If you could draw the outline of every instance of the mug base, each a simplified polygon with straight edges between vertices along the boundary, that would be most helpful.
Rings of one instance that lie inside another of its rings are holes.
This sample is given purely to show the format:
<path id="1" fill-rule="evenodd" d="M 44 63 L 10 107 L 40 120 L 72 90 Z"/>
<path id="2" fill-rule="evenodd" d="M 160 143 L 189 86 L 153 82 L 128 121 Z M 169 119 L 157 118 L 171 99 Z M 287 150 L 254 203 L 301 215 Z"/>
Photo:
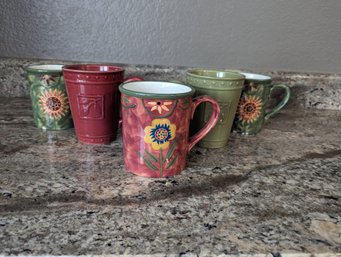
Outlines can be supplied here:
<path id="1" fill-rule="evenodd" d="M 91 137 L 77 136 L 78 141 L 85 144 L 101 145 L 105 144 L 109 144 L 113 141 L 116 140 L 116 136 L 112 135 L 111 136 L 101 137 Z"/>
<path id="2" fill-rule="evenodd" d="M 259 131 L 255 133 L 243 132 L 233 131 L 233 134 L 236 135 L 248 137 L 255 137 L 259 132 Z"/>
<path id="3" fill-rule="evenodd" d="M 57 128 L 53 127 L 43 126 L 36 126 L 37 128 L 42 130 L 45 131 L 58 131 L 67 130 L 73 128 L 72 126 L 70 127 Z"/>
<path id="4" fill-rule="evenodd" d="M 66 130 L 72 128 L 74 128 L 72 121 L 62 125 L 54 124 L 44 124 L 40 122 L 36 121 L 35 120 L 35 124 L 37 128 L 46 131 L 57 131 Z"/>
<path id="5" fill-rule="evenodd" d="M 227 145 L 227 141 L 215 141 L 217 142 L 212 141 L 206 142 L 208 141 L 201 141 L 197 144 L 201 147 L 204 148 L 222 148 L 226 146 Z"/>
<path id="6" fill-rule="evenodd" d="M 152 178 L 165 178 L 172 177 L 181 173 L 184 170 L 177 171 L 170 174 L 166 172 L 160 176 L 160 173 L 154 172 L 156 173 L 153 173 L 149 171 L 135 171 L 130 169 L 126 167 L 125 166 L 125 170 L 130 173 L 134 173 L 133 174 L 141 177 Z"/>

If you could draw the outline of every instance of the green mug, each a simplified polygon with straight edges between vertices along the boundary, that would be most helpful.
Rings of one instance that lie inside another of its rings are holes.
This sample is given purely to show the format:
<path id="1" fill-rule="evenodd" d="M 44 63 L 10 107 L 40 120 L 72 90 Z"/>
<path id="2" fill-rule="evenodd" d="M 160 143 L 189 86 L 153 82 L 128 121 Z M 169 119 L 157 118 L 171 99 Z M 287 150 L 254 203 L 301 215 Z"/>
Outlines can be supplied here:
<path id="1" fill-rule="evenodd" d="M 259 74 L 247 73 L 240 73 L 245 76 L 245 81 L 244 86 L 235 117 L 232 131 L 244 135 L 256 135 L 261 129 L 265 121 L 267 120 L 275 114 L 285 106 L 290 98 L 290 90 L 288 86 L 283 84 L 272 84 L 272 79 L 271 77 Z M 272 94 L 275 89 L 284 89 L 285 93 L 283 98 L 275 107 L 270 110 L 267 109 Z"/>
<path id="2" fill-rule="evenodd" d="M 244 81 L 244 76 L 236 72 L 219 70 L 192 69 L 194 70 L 188 70 L 186 74 L 186 80 L 187 84 L 195 88 L 196 91 L 195 96 L 208 95 L 214 98 L 218 103 L 221 111 L 219 120 L 215 127 L 199 142 L 199 146 L 209 148 L 218 148 L 223 147 L 227 144 L 238 104 Z M 191 123 L 191 134 L 193 134 L 200 130 L 207 122 L 213 110 L 209 104 L 203 103 L 205 104 L 200 105 L 194 115 L 194 117 Z"/>
<path id="3" fill-rule="evenodd" d="M 30 85 L 30 93 L 32 104 L 34 119 L 37 127 L 46 130 L 61 130 L 73 127 L 73 123 L 66 90 L 62 70 L 62 65 L 50 64 L 44 64 L 42 65 L 38 64 L 36 65 L 32 65 L 25 67 L 27 74 L 27 78 Z"/>

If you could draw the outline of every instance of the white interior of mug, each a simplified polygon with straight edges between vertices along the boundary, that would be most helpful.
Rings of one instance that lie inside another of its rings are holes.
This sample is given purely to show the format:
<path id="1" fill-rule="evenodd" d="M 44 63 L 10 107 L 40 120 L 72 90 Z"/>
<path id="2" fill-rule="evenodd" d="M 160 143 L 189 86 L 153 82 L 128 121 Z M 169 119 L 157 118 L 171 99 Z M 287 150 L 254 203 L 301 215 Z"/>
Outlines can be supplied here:
<path id="1" fill-rule="evenodd" d="M 29 66 L 30 69 L 39 70 L 47 70 L 62 71 L 62 69 L 63 65 L 58 65 L 50 64 L 46 65 L 45 64 L 41 65 L 33 65 Z"/>
<path id="2" fill-rule="evenodd" d="M 182 94 L 191 92 L 193 90 L 191 87 L 181 84 L 174 83 L 170 82 L 164 82 L 150 81 L 146 82 L 143 81 L 139 82 L 130 82 L 122 85 L 123 89 L 138 93 L 153 94 Z"/>
<path id="3" fill-rule="evenodd" d="M 256 80 L 262 80 L 260 81 L 267 80 L 271 80 L 271 77 L 265 75 L 250 73 L 239 73 L 245 76 L 245 79 Z"/>

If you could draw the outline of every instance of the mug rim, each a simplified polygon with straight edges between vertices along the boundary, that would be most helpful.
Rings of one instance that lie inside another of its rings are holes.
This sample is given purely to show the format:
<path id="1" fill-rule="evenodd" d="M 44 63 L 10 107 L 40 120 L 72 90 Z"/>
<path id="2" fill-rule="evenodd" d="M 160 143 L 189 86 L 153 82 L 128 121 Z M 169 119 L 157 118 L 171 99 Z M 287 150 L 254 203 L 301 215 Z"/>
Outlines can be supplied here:
<path id="1" fill-rule="evenodd" d="M 24 70 L 28 72 L 35 73 L 62 73 L 62 69 L 64 65 L 65 64 L 55 64 L 47 63 L 45 64 L 31 64 L 24 67 Z"/>
<path id="2" fill-rule="evenodd" d="M 248 72 L 241 72 L 239 73 L 245 76 L 245 80 L 251 81 L 255 81 L 262 82 L 270 81 L 273 79 L 269 76 L 265 75 L 256 73 Z"/>
<path id="3" fill-rule="evenodd" d="M 110 64 L 102 63 L 77 63 L 75 64 L 71 64 L 65 65 L 62 67 L 62 71 L 72 72 L 75 73 L 94 74 L 98 73 L 103 74 L 109 74 L 121 72 L 123 72 L 126 70 L 122 67 Z M 109 69 L 107 70 L 101 70 L 101 68 L 98 69 L 100 70 L 91 70 L 81 69 L 78 67 L 94 67 L 92 68 L 99 67 L 105 67 Z"/>
<path id="4" fill-rule="evenodd" d="M 244 79 L 245 79 L 245 76 L 240 73 L 236 71 L 227 70 L 213 69 L 190 69 L 186 71 L 186 75 L 198 78 L 210 79 L 210 80 L 237 81 Z M 205 72 L 222 73 L 231 75 L 235 76 L 234 78 L 228 77 L 220 77 L 204 75 L 195 74 L 194 72 Z"/>
<path id="5" fill-rule="evenodd" d="M 191 96 L 195 94 L 195 89 L 191 86 L 184 84 L 176 82 L 164 81 L 131 81 L 133 82 L 128 82 L 120 84 L 119 89 L 120 92 L 130 96 L 142 98 L 153 99 L 179 99 L 187 96 Z M 145 83 L 156 84 L 166 84 L 170 86 L 171 85 L 178 85 L 182 87 L 187 87 L 189 90 L 185 92 L 176 92 L 162 93 L 156 92 L 158 93 L 138 91 L 125 88 L 125 86 L 135 84 L 147 84 Z"/>

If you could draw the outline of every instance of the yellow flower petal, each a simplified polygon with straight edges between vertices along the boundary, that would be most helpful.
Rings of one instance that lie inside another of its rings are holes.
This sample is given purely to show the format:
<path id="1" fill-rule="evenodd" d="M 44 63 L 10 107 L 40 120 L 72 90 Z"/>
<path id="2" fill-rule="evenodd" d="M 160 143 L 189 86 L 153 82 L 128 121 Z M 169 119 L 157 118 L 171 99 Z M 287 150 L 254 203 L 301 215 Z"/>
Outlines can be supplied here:
<path id="1" fill-rule="evenodd" d="M 156 119 L 152 120 L 152 122 L 151 127 L 155 127 L 156 125 L 161 123 L 163 121 L 160 119 Z"/>
<path id="2" fill-rule="evenodd" d="M 144 141 L 147 143 L 151 144 L 152 143 L 152 139 L 150 135 L 152 127 L 151 126 L 147 126 L 147 128 L 146 126 L 144 130 L 145 134 Z"/>
<path id="3" fill-rule="evenodd" d="M 170 121 L 167 119 L 154 119 L 152 122 L 152 127 L 154 127 L 159 124 L 165 124 L 170 125 Z"/>
<path id="4" fill-rule="evenodd" d="M 159 146 L 161 147 L 159 148 L 166 149 L 169 147 L 170 142 L 168 141 L 163 144 Z"/>
<path id="5" fill-rule="evenodd" d="M 163 105 L 167 105 L 165 106 L 170 105 L 173 103 L 171 102 L 164 102 Z"/>
<path id="6" fill-rule="evenodd" d="M 154 150 L 159 150 L 161 148 L 159 144 L 156 142 L 152 142 L 151 145 Z"/>
<path id="7" fill-rule="evenodd" d="M 153 106 L 151 109 L 151 111 L 153 111 L 157 109 L 157 106 Z"/>
<path id="8" fill-rule="evenodd" d="M 154 150 L 160 150 L 161 148 L 163 149 L 167 149 L 169 147 L 169 143 L 168 141 L 163 144 L 159 144 L 156 142 L 152 142 L 151 145 Z"/>
<path id="9" fill-rule="evenodd" d="M 162 112 L 162 110 L 160 106 L 157 107 L 159 114 L 163 113 Z"/>
<path id="10" fill-rule="evenodd" d="M 146 104 L 154 106 L 157 105 L 157 102 L 149 102 Z"/>
<path id="11" fill-rule="evenodd" d="M 176 125 L 174 124 L 170 124 L 170 126 L 171 138 L 168 140 L 173 140 L 175 138 L 176 132 Z"/>

